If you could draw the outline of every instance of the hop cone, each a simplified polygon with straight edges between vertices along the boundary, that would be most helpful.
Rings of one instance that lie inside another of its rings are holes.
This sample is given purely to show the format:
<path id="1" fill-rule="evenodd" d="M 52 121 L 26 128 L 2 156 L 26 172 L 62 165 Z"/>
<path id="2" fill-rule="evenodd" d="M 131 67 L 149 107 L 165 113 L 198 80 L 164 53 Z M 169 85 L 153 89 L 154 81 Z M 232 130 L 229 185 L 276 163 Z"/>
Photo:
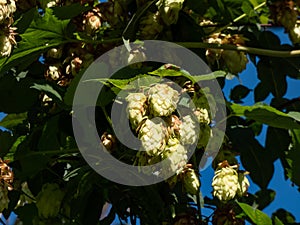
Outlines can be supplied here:
<path id="1" fill-rule="evenodd" d="M 61 204 L 64 196 L 64 192 L 59 188 L 58 184 L 48 183 L 43 186 L 41 191 L 40 192 L 37 196 L 36 201 L 37 199 L 36 205 L 38 209 L 38 213 L 41 218 L 46 218 L 55 217 L 59 214 Z"/>
<path id="2" fill-rule="evenodd" d="M 4 34 L 1 34 L 0 32 L 0 57 L 5 57 L 10 55 L 14 44 L 16 44 L 16 42 L 13 35 L 8 35 L 8 36 Z"/>
<path id="3" fill-rule="evenodd" d="M 169 26 L 169 25 L 177 23 L 179 12 L 182 8 L 184 1 L 185 0 L 159 0 L 157 3 L 158 8 L 163 20 L 165 24 Z"/>
<path id="4" fill-rule="evenodd" d="M 1 0 L 0 3 L 0 24 L 4 23 L 7 18 L 12 17 L 12 15 L 16 10 L 16 4 L 14 0 Z"/>
<path id="5" fill-rule="evenodd" d="M 219 169 L 215 171 L 215 173 L 212 184 L 213 188 L 213 195 L 222 201 L 227 201 L 233 199 L 236 195 L 239 188 L 239 185 L 238 174 L 235 168 L 235 167 L 228 166 Z"/>
<path id="6" fill-rule="evenodd" d="M 231 50 L 224 50 L 222 54 L 222 58 L 224 61 L 226 66 L 230 73 L 235 74 L 237 74 L 241 72 L 246 69 L 246 64 L 247 66 L 248 60 L 246 55 L 244 52 L 240 52 Z"/>
<path id="7" fill-rule="evenodd" d="M 177 108 L 177 104 L 179 97 L 179 93 L 175 90 L 169 86 L 165 84 L 156 84 L 156 85 L 150 88 L 149 91 L 149 99 L 148 99 L 150 106 L 150 111 L 153 116 L 168 116 L 172 114 L 175 110 Z"/>
<path id="8" fill-rule="evenodd" d="M 143 125 L 142 125 L 140 130 L 138 136 L 142 143 L 143 148 L 147 153 L 150 156 L 155 156 L 161 153 L 163 150 L 166 144 L 166 131 L 160 119 L 153 119 L 151 120 L 147 119 Z"/>
<path id="9" fill-rule="evenodd" d="M 199 192 L 200 182 L 198 177 L 194 170 L 189 168 L 187 171 L 185 171 L 183 180 L 185 189 L 188 193 L 195 195 Z"/>
<path id="10" fill-rule="evenodd" d="M 178 174 L 182 171 L 188 160 L 187 156 L 187 152 L 186 148 L 182 145 L 180 143 L 178 139 L 168 139 L 168 144 L 162 154 L 163 165 L 162 170 L 162 174 L 163 176 L 167 176 L 174 173 Z"/>
<path id="11" fill-rule="evenodd" d="M 188 144 L 193 144 L 197 142 L 199 131 L 199 127 L 197 123 L 196 122 L 195 118 L 190 115 L 189 115 L 182 117 L 182 122 L 179 127 L 180 127 L 179 134 L 180 132 L 180 141 L 183 145 Z"/>
<path id="12" fill-rule="evenodd" d="M 131 125 L 133 129 L 136 129 L 144 118 L 146 113 L 145 106 L 144 108 L 147 98 L 143 93 L 130 93 L 126 98 L 127 103 L 128 101 L 127 111 Z"/>
<path id="13" fill-rule="evenodd" d="M 0 214 L 4 209 L 8 208 L 9 201 L 8 194 L 8 188 L 6 184 L 7 183 L 1 182 L 0 183 Z"/>
<path id="14" fill-rule="evenodd" d="M 156 38 L 162 31 L 163 30 L 163 26 L 160 21 L 160 16 L 158 12 L 156 13 L 149 12 L 143 17 L 142 17 L 139 28 L 140 32 L 140 36 L 142 40 L 143 39 L 147 40 Z"/>

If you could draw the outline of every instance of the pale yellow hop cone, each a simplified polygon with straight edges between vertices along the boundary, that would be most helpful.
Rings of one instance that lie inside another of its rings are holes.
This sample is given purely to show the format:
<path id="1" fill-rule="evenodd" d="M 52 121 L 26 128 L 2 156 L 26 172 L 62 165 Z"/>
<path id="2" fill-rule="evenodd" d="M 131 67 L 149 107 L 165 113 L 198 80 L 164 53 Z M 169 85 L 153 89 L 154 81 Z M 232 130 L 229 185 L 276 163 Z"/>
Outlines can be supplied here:
<path id="1" fill-rule="evenodd" d="M 173 139 L 169 139 L 166 147 L 162 154 L 162 160 L 165 160 L 161 163 L 163 164 L 162 171 L 162 175 L 165 176 L 172 174 L 176 174 L 178 175 L 184 168 L 187 163 L 188 159 L 187 154 L 187 149 L 182 145 L 181 145 L 179 140 L 175 138 Z"/>
<path id="2" fill-rule="evenodd" d="M 146 113 L 145 104 L 147 100 L 147 97 L 142 93 L 131 93 L 126 97 L 126 101 L 128 102 L 127 109 L 127 111 L 130 122 L 131 125 L 133 129 L 136 129 L 145 117 Z"/>
<path id="3" fill-rule="evenodd" d="M 191 145 L 196 143 L 198 139 L 199 129 L 199 125 L 198 125 L 195 117 L 191 115 L 187 115 L 182 118 L 182 122 L 179 127 L 181 129 L 179 130 L 180 136 L 180 141 L 183 145 L 190 144 L 192 144 Z"/>
<path id="4" fill-rule="evenodd" d="M 164 149 L 166 145 L 166 137 L 167 139 L 166 132 L 166 128 L 165 128 L 161 119 L 155 119 L 155 118 L 151 120 L 150 119 L 146 119 L 145 123 L 140 128 L 138 136 L 142 143 L 142 146 L 149 156 L 155 156 L 161 153 Z"/>
<path id="5" fill-rule="evenodd" d="M 0 24 L 4 23 L 8 18 L 12 17 L 13 14 L 16 10 L 16 4 L 14 0 L 0 0 Z"/>
<path id="6" fill-rule="evenodd" d="M 150 88 L 148 94 L 149 94 L 148 101 L 149 101 L 150 113 L 154 116 L 168 116 L 172 114 L 175 111 L 177 107 L 177 103 L 179 99 L 179 93 L 175 90 L 166 84 L 156 84 Z"/>
<path id="7" fill-rule="evenodd" d="M 227 201 L 233 199 L 236 195 L 239 188 L 239 184 L 238 175 L 237 171 L 234 166 L 228 166 L 216 170 L 215 173 L 212 184 L 213 190 L 213 195 L 219 199 L 221 201 Z"/>
<path id="8" fill-rule="evenodd" d="M 189 193 L 195 195 L 199 193 L 200 181 L 198 176 L 194 170 L 190 168 L 188 168 L 185 172 L 184 170 L 183 181 L 185 190 Z"/>

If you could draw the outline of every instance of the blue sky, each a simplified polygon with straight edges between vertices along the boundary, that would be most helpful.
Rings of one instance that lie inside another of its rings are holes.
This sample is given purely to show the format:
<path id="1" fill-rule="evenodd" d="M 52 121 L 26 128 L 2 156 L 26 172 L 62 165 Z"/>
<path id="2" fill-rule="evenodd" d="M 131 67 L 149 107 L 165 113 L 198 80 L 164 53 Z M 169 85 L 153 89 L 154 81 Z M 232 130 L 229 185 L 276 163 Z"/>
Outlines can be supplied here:
<path id="1" fill-rule="evenodd" d="M 292 188 L 292 182 L 284 180 L 284 173 L 281 164 L 279 160 L 277 160 L 274 165 L 275 167 L 275 172 L 273 177 L 268 187 L 268 188 L 276 191 L 276 195 L 275 200 L 263 211 L 269 215 L 270 215 L 278 209 L 283 208 L 291 212 L 295 216 L 297 221 L 300 222 L 300 194 L 296 186 Z M 224 90 L 225 95 L 228 99 L 231 88 L 238 84 L 242 84 L 253 90 L 258 83 L 257 74 L 255 66 L 250 62 L 249 62 L 246 69 L 240 76 L 240 80 L 236 79 L 231 80 L 226 82 L 226 84 L 223 90 Z M 211 180 L 213 176 L 213 171 L 211 167 L 210 167 L 202 172 L 202 185 L 201 189 L 204 196 L 207 195 L 209 196 L 212 190 L 211 185 Z M 300 80 L 297 80 L 288 78 L 288 91 L 284 97 L 291 99 L 300 96 L 299 87 L 300 89 Z M 280 37 L 282 44 L 290 44 L 290 39 L 289 41 L 288 35 L 283 32 L 283 28 L 273 28 L 270 30 Z M 252 105 L 254 102 L 254 93 L 250 91 L 250 94 L 243 100 L 245 105 Z M 260 143 L 264 145 L 265 141 L 266 127 L 264 127 L 263 132 L 257 138 Z M 259 187 L 251 182 L 251 185 L 249 189 L 249 193 L 254 193 L 259 190 Z M 271 95 L 264 101 L 269 104 L 272 96 Z M 211 213 L 211 211 L 209 210 L 203 212 Z"/>

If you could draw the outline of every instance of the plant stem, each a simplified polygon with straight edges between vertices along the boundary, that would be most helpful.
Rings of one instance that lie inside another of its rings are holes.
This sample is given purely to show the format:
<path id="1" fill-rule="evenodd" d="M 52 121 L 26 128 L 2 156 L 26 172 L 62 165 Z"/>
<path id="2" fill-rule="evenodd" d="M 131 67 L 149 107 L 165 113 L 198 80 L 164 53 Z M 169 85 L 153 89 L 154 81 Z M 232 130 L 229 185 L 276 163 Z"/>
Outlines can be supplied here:
<path id="1" fill-rule="evenodd" d="M 230 50 L 246 52 L 251 54 L 264 56 L 277 57 L 283 57 L 281 58 L 288 57 L 296 57 L 300 56 L 300 50 L 285 51 L 273 50 L 257 48 L 241 46 L 230 45 L 226 44 L 217 44 L 198 42 L 176 42 L 176 44 L 180 45 L 187 48 L 202 48 L 221 49 Z"/>
<path id="2" fill-rule="evenodd" d="M 236 18 L 231 22 L 224 26 L 215 30 L 215 31 L 212 32 L 214 33 L 218 33 L 226 29 L 231 26 L 235 23 L 246 17 L 248 15 L 245 13 Z M 266 2 L 264 2 L 260 4 L 255 7 L 254 6 L 254 10 L 256 10 L 266 5 Z"/>

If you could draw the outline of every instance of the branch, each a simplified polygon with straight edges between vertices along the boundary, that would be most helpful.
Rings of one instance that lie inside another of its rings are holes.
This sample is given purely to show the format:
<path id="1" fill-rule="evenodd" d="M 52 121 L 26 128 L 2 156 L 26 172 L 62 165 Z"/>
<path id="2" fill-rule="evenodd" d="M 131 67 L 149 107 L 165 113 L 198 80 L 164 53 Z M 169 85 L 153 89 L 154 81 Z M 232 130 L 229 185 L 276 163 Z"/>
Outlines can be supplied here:
<path id="1" fill-rule="evenodd" d="M 230 50 L 246 52 L 250 54 L 265 56 L 274 57 L 279 57 L 283 58 L 290 57 L 296 57 L 300 56 L 300 50 L 284 51 L 266 49 L 256 48 L 251 47 L 239 46 L 224 44 L 217 44 L 198 42 L 174 42 L 177 44 L 187 48 L 202 48 L 219 49 Z"/>

